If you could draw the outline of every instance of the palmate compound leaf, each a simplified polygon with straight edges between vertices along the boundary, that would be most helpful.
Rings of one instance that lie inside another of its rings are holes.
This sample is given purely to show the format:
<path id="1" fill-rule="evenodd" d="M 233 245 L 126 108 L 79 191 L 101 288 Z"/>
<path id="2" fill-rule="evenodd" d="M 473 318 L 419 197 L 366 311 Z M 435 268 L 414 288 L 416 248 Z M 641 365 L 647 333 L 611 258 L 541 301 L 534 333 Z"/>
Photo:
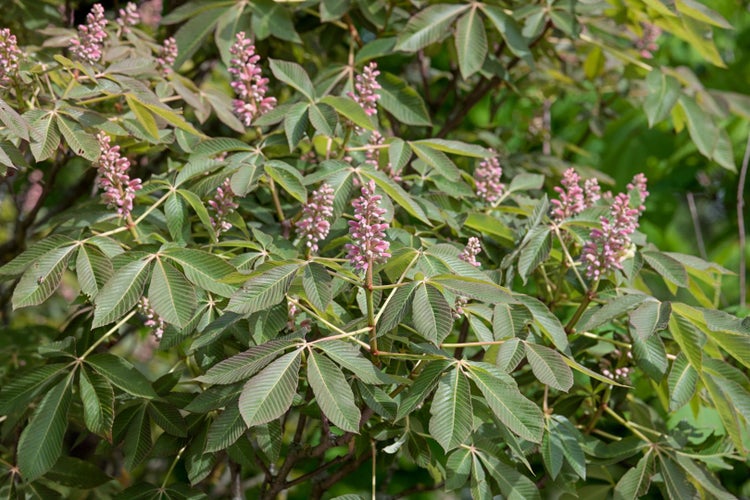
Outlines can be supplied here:
<path id="1" fill-rule="evenodd" d="M 425 284 L 421 284 L 415 289 L 412 307 L 412 315 L 416 331 L 426 339 L 437 345 L 441 343 L 450 333 L 453 326 L 453 318 L 451 312 L 451 307 L 443 296 L 435 287 Z"/>
<path id="2" fill-rule="evenodd" d="M 226 310 L 242 314 L 249 314 L 264 310 L 282 301 L 300 267 L 297 263 L 282 263 L 273 265 L 264 266 L 250 277 L 243 287 L 232 295 Z"/>
<path id="3" fill-rule="evenodd" d="M 473 424 L 473 415 L 470 385 L 466 376 L 459 368 L 455 368 L 443 376 L 440 380 L 430 408 L 431 417 L 429 423 L 429 430 L 431 435 L 443 448 L 447 452 L 459 446 L 465 442 L 471 433 Z"/>
<path id="4" fill-rule="evenodd" d="M 544 430 L 544 418 L 540 408 L 521 394 L 517 387 L 503 380 L 499 375 L 505 375 L 500 373 L 492 373 L 497 370 L 490 364 L 470 362 L 468 364 L 470 377 L 483 394 L 488 405 L 501 422 L 513 432 L 523 438 L 536 443 L 541 443 Z"/>
<path id="5" fill-rule="evenodd" d="M 72 379 L 72 374 L 56 384 L 45 396 L 31 418 L 28 425 L 21 434 L 18 444 L 18 464 L 22 477 L 27 481 L 32 481 L 43 475 L 52 468 L 59 458 L 62 451 L 64 436 L 68 422 L 68 412 L 70 405 L 72 393 L 71 389 Z"/>
<path id="6" fill-rule="evenodd" d="M 281 357 L 269 365 L 247 382 L 244 387 L 239 399 L 239 409 L 247 425 L 251 427 L 269 422 L 279 417 L 288 410 L 291 405 L 297 389 L 300 365 L 301 350 L 298 349 Z"/>
<path id="7" fill-rule="evenodd" d="M 342 372 L 330 359 L 315 352 L 311 351 L 307 361 L 307 373 L 308 381 L 316 398 L 317 402 L 325 416 L 335 425 L 348 432 L 359 433 L 359 423 L 361 416 L 360 410 L 355 403 L 353 393 Z"/>

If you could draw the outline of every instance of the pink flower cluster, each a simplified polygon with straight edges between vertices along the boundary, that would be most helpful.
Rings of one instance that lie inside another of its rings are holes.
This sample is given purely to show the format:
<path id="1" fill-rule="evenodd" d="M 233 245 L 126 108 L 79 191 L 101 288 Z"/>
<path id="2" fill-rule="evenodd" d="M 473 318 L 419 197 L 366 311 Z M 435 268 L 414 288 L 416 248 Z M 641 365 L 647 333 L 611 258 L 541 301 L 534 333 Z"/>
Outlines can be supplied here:
<path id="1" fill-rule="evenodd" d="M 105 191 L 101 198 L 110 207 L 117 207 L 117 213 L 126 219 L 132 212 L 136 191 L 142 189 L 141 180 L 137 178 L 131 180 L 127 172 L 130 166 L 130 161 L 125 157 L 121 156 L 119 146 L 111 146 L 109 137 L 101 131 L 97 137 L 100 147 L 101 154 L 97 162 L 98 172 L 97 185 Z"/>
<path id="2" fill-rule="evenodd" d="M 381 133 L 376 130 L 371 133 L 371 134 L 368 140 L 368 147 L 365 152 L 365 164 L 370 166 L 377 170 L 383 171 L 387 175 L 396 182 L 400 182 L 401 178 L 400 173 L 394 171 L 391 162 L 387 163 L 384 168 L 380 168 L 379 158 L 381 149 L 379 146 L 385 145 L 385 137 L 383 137 Z"/>
<path id="3" fill-rule="evenodd" d="M 153 329 L 153 335 L 160 341 L 164 333 L 165 323 L 163 319 L 152 307 L 148 298 L 144 296 L 138 301 L 138 308 L 146 318 L 144 325 Z"/>
<path id="4" fill-rule="evenodd" d="M 475 267 L 480 267 L 481 263 L 476 260 L 477 255 L 482 252 L 481 244 L 479 238 L 475 237 L 470 237 L 465 247 L 459 255 L 459 259 L 460 259 L 470 264 Z"/>
<path id="5" fill-rule="evenodd" d="M 498 157 L 493 157 L 482 160 L 474 172 L 475 186 L 477 196 L 488 203 L 492 203 L 498 200 L 502 195 L 506 186 L 500 182 L 503 171 Z"/>
<path id="6" fill-rule="evenodd" d="M 391 256 L 388 252 L 390 244 L 385 238 L 385 232 L 389 225 L 383 218 L 385 211 L 380 205 L 382 196 L 375 194 L 375 182 L 371 180 L 368 184 L 361 187 L 361 195 L 351 203 L 354 208 L 354 220 L 349 221 L 349 231 L 354 243 L 345 245 L 348 252 L 347 257 L 356 271 L 367 271 L 375 262 L 383 262 Z"/>
<path id="7" fill-rule="evenodd" d="M 246 126 L 250 126 L 255 118 L 273 109 L 276 105 L 277 101 L 275 97 L 265 97 L 268 87 L 269 79 L 263 77 L 259 64 L 260 56 L 255 53 L 255 47 L 251 40 L 247 39 L 244 32 L 239 32 L 236 37 L 236 41 L 229 50 L 234 57 L 228 70 L 233 76 L 233 81 L 231 85 L 239 98 L 233 101 L 234 113 L 242 122 Z"/>
<path id="8" fill-rule="evenodd" d="M 227 216 L 233 212 L 239 205 L 234 200 L 234 194 L 232 191 L 229 178 L 226 178 L 221 186 L 217 187 L 216 194 L 213 199 L 208 201 L 208 203 L 215 215 L 209 218 L 217 239 L 221 233 L 225 232 L 232 228 L 232 224 L 227 220 Z"/>
<path id="9" fill-rule="evenodd" d="M 642 204 L 648 195 L 645 176 L 639 174 L 628 187 L 636 191 L 640 195 L 639 207 L 631 208 L 631 198 L 629 194 L 621 193 L 616 196 L 610 208 L 610 217 L 601 217 L 601 229 L 595 228 L 591 230 L 589 239 L 584 245 L 581 257 L 586 266 L 586 276 L 591 279 L 598 279 L 604 274 L 614 269 L 621 269 L 621 262 L 627 257 L 633 245 L 630 237 L 638 227 L 638 219 L 645 208 Z"/>
<path id="10" fill-rule="evenodd" d="M 382 88 L 375 78 L 381 74 L 377 68 L 377 63 L 373 62 L 364 67 L 362 74 L 357 75 L 355 79 L 355 92 L 349 92 L 347 95 L 357 102 L 362 108 L 368 116 L 376 115 L 377 111 L 376 103 L 381 98 L 377 91 Z"/>
<path id="11" fill-rule="evenodd" d="M 635 41 L 635 46 L 641 56 L 646 59 L 650 59 L 653 58 L 653 54 L 659 47 L 656 41 L 662 33 L 662 29 L 657 26 L 649 23 L 642 23 L 643 33 L 641 37 Z"/>
<path id="12" fill-rule="evenodd" d="M 19 61 L 21 53 L 17 45 L 17 38 L 12 34 L 8 28 L 4 28 L 0 30 L 0 87 L 5 87 L 9 85 L 11 81 L 17 74 L 19 70 Z"/>
<path id="13" fill-rule="evenodd" d="M 567 218 L 572 217 L 582 212 L 583 210 L 592 206 L 601 198 L 601 188 L 598 183 L 597 179 L 589 179 L 584 182 L 584 189 L 580 185 L 580 177 L 573 168 L 569 168 L 564 173 L 561 181 L 562 187 L 557 186 L 553 188 L 559 195 L 561 199 L 555 199 L 550 201 L 555 207 L 552 211 L 553 220 L 558 223 Z"/>
<path id="14" fill-rule="evenodd" d="M 298 235 L 306 241 L 306 246 L 313 252 L 318 252 L 318 242 L 326 238 L 330 230 L 330 220 L 333 216 L 334 191 L 332 187 L 324 183 L 317 190 L 313 191 L 310 201 L 304 205 L 302 212 L 302 216 L 295 224 Z"/>
<path id="15" fill-rule="evenodd" d="M 157 66 L 163 75 L 167 76 L 173 71 L 172 67 L 178 55 L 178 47 L 175 38 L 171 37 L 165 39 L 156 60 Z"/>
<path id="16" fill-rule="evenodd" d="M 136 4 L 132 2 L 127 2 L 125 9 L 119 9 L 119 16 L 116 20 L 116 22 L 125 32 L 129 31 L 129 27 L 137 25 L 140 22 L 141 18 Z"/>
<path id="17" fill-rule="evenodd" d="M 72 55 L 82 61 L 93 63 L 99 61 L 102 55 L 103 47 L 103 43 L 107 36 L 105 29 L 108 22 L 104 17 L 104 10 L 101 4 L 96 3 L 92 8 L 91 11 L 87 16 L 87 24 L 78 26 L 78 36 L 70 40 L 70 48 Z"/>

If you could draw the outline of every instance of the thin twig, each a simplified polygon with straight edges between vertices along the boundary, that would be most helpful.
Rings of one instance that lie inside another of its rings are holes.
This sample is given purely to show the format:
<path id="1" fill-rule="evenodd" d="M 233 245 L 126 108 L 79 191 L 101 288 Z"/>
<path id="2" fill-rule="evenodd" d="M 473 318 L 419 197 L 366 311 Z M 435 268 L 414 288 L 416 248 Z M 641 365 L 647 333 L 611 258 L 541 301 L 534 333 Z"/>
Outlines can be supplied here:
<path id="1" fill-rule="evenodd" d="M 701 228 L 693 193 L 688 191 L 687 196 L 688 204 L 696 236 L 699 253 L 704 260 L 707 260 L 707 255 L 704 241 Z"/>
<path id="2" fill-rule="evenodd" d="M 746 271 L 745 244 L 746 238 L 744 218 L 744 188 L 747 171 L 750 160 L 750 136 L 748 136 L 748 140 L 745 151 L 739 177 L 737 195 L 737 211 L 739 235 L 740 259 L 739 269 L 740 289 L 740 306 L 746 307 L 746 279 L 747 281 Z"/>

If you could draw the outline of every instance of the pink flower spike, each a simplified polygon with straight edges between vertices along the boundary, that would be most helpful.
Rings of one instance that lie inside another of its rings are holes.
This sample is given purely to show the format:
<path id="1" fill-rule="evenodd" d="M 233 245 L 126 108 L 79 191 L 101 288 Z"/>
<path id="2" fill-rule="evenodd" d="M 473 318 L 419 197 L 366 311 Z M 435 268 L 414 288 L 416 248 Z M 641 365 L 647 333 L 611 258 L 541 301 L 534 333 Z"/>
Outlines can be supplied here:
<path id="1" fill-rule="evenodd" d="M 125 9 L 119 9 L 119 16 L 116 20 L 116 22 L 125 32 L 129 31 L 129 27 L 139 24 L 141 19 L 139 14 L 137 5 L 132 2 L 127 2 Z"/>
<path id="2" fill-rule="evenodd" d="M 215 215 L 209 218 L 217 240 L 221 233 L 225 232 L 231 229 L 232 225 L 227 219 L 228 215 L 240 206 L 234 200 L 234 194 L 232 191 L 229 178 L 226 178 L 221 186 L 217 187 L 215 197 L 207 202 Z"/>
<path id="3" fill-rule="evenodd" d="M 558 223 L 583 211 L 586 207 L 586 203 L 583 189 L 580 186 L 580 177 L 573 168 L 569 168 L 564 173 L 561 181 L 562 187 L 557 186 L 553 189 L 560 195 L 559 200 L 555 199 L 550 201 L 555 207 L 552 211 L 553 220 Z"/>
<path id="4" fill-rule="evenodd" d="M 295 224 L 298 235 L 305 240 L 307 246 L 313 254 L 318 251 L 318 242 L 324 240 L 327 236 L 330 230 L 330 220 L 333 216 L 334 191 L 332 187 L 324 183 L 317 190 L 313 191 L 310 201 L 303 206 L 302 216 Z"/>
<path id="5" fill-rule="evenodd" d="M 460 259 L 470 264 L 475 267 L 480 267 L 481 263 L 476 260 L 476 256 L 482 251 L 480 240 L 476 237 L 470 237 L 465 247 L 459 255 L 459 259 Z"/>
<path id="6" fill-rule="evenodd" d="M 0 87 L 5 87 L 9 86 L 12 80 L 17 76 L 19 69 L 19 63 L 21 52 L 18 47 L 16 38 L 7 27 L 0 30 Z"/>
<path id="7" fill-rule="evenodd" d="M 356 271 L 367 271 L 370 266 L 378 262 L 383 262 L 391 256 L 388 252 L 390 244 L 385 238 L 385 232 L 389 225 L 383 218 L 385 211 L 380 205 L 382 196 L 375 194 L 375 182 L 371 180 L 368 184 L 361 187 L 361 195 L 352 202 L 354 209 L 354 220 L 349 221 L 350 231 L 353 242 L 345 247 L 348 251 L 347 257 Z"/>
<path id="8" fill-rule="evenodd" d="M 173 70 L 172 66 L 174 63 L 178 55 L 178 47 L 175 38 L 171 37 L 166 39 L 165 39 L 156 60 L 157 66 L 160 70 L 163 76 L 168 76 Z"/>
<path id="9" fill-rule="evenodd" d="M 80 60 L 85 62 L 94 63 L 100 60 L 103 52 L 103 42 L 108 36 L 105 29 L 108 22 L 104 17 L 104 10 L 101 4 L 96 3 L 92 8 L 91 11 L 87 16 L 87 24 L 78 26 L 78 36 L 70 40 L 70 50 L 73 56 Z"/>
<path id="10" fill-rule="evenodd" d="M 482 160 L 474 172 L 475 188 L 478 197 L 488 203 L 493 203 L 501 198 L 506 186 L 500 182 L 503 170 L 500 164 L 499 157 L 493 157 Z"/>
<path id="11" fill-rule="evenodd" d="M 637 208 L 640 214 L 645 210 L 645 201 L 650 194 L 647 189 L 647 179 L 643 173 L 640 173 L 635 175 L 632 181 L 627 186 L 632 199 L 633 194 L 637 194 L 639 201 Z"/>
<path id="12" fill-rule="evenodd" d="M 584 204 L 587 209 L 592 206 L 601 199 L 601 188 L 596 178 L 595 178 L 585 180 L 584 185 Z"/>
<path id="13" fill-rule="evenodd" d="M 380 74 L 377 68 L 377 62 L 372 62 L 363 68 L 363 72 L 355 77 L 355 92 L 349 92 L 347 95 L 357 102 L 362 108 L 368 116 L 374 116 L 377 112 L 376 102 L 381 98 L 377 91 L 382 88 L 376 79 Z"/>
<path id="14" fill-rule="evenodd" d="M 229 50 L 233 57 L 230 62 L 229 73 L 234 76 L 231 85 L 238 97 L 233 102 L 233 111 L 246 127 L 250 126 L 255 118 L 272 110 L 276 105 L 277 101 L 275 97 L 264 97 L 268 90 L 269 79 L 263 77 L 259 64 L 260 56 L 255 53 L 255 47 L 251 40 L 247 39 L 244 32 L 239 32 L 236 37 L 236 41 Z"/>
<path id="15" fill-rule="evenodd" d="M 117 214 L 126 219 L 132 211 L 136 192 L 142 188 L 140 179 L 130 179 L 128 172 L 130 161 L 121 155 L 119 146 L 111 146 L 109 137 L 101 131 L 97 136 L 101 153 L 99 158 L 95 164 L 98 168 L 97 186 L 105 190 L 102 196 L 103 201 L 111 208 L 117 207 Z"/>

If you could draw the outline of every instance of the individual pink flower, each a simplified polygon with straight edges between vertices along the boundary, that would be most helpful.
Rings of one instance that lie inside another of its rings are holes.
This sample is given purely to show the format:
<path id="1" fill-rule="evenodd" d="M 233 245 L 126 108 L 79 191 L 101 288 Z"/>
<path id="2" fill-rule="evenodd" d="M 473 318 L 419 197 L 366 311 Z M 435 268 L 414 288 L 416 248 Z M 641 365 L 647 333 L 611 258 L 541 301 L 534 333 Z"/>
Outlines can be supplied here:
<path id="1" fill-rule="evenodd" d="M 166 325 L 164 320 L 152 307 L 148 298 L 144 296 L 138 301 L 138 308 L 146 318 L 144 325 L 145 326 L 153 329 L 152 333 L 157 340 L 161 340 Z"/>
<path id="2" fill-rule="evenodd" d="M 564 173 L 561 182 L 563 187 L 555 186 L 554 189 L 559 195 L 559 199 L 554 199 L 549 202 L 556 207 L 552 210 L 553 219 L 558 223 L 583 211 L 586 207 L 584 192 L 579 183 L 580 177 L 573 168 L 569 168 Z"/>
<path id="3" fill-rule="evenodd" d="M 586 276 L 591 279 L 598 279 L 603 275 L 614 269 L 621 269 L 621 263 L 629 254 L 633 245 L 630 237 L 638 227 L 638 219 L 644 209 L 642 203 L 648 195 L 645 176 L 639 174 L 628 187 L 632 191 L 636 190 L 641 195 L 641 204 L 636 208 L 631 207 L 631 198 L 629 194 L 621 193 L 616 196 L 610 208 L 610 217 L 601 217 L 601 229 L 596 228 L 591 230 L 589 239 L 584 245 L 581 257 L 586 266 Z"/>
<path id="4" fill-rule="evenodd" d="M 297 234 L 304 240 L 306 245 L 313 253 L 318 251 L 318 242 L 326 238 L 330 230 L 330 220 L 333 216 L 334 191 L 332 187 L 324 183 L 317 190 L 313 191 L 310 201 L 304 205 L 301 218 L 296 223 Z"/>
<path id="5" fill-rule="evenodd" d="M 259 64 L 260 56 L 255 53 L 255 47 L 251 40 L 247 39 L 244 32 L 239 32 L 236 37 L 236 41 L 229 50 L 233 57 L 230 62 L 229 73 L 233 75 L 233 81 L 231 85 L 238 97 L 233 102 L 234 113 L 242 122 L 246 126 L 250 126 L 255 118 L 273 109 L 277 102 L 275 97 L 265 97 L 268 87 L 269 79 L 263 77 Z"/>
<path id="6" fill-rule="evenodd" d="M 116 22 L 125 32 L 129 31 L 129 26 L 134 26 L 140 23 L 141 18 L 136 4 L 132 2 L 127 2 L 125 9 L 119 9 L 119 16 L 116 20 Z"/>
<path id="7" fill-rule="evenodd" d="M 178 47 L 175 38 L 171 37 L 165 39 L 156 60 L 158 69 L 161 71 L 162 75 L 167 76 L 173 71 L 172 67 L 178 55 Z"/>
<path id="8" fill-rule="evenodd" d="M 345 245 L 348 252 L 347 257 L 356 271 L 367 271 L 370 266 L 376 263 L 384 261 L 391 256 L 388 252 L 390 244 L 385 238 L 385 232 L 389 225 L 382 219 L 386 211 L 379 205 L 383 197 L 375 194 L 375 182 L 371 180 L 368 184 L 361 187 L 361 195 L 352 202 L 354 209 L 354 220 L 349 221 L 349 230 L 353 243 Z"/>
<path id="9" fill-rule="evenodd" d="M 505 185 L 500 181 L 503 171 L 498 156 L 493 157 L 482 160 L 474 172 L 475 186 L 477 196 L 481 199 L 489 203 L 493 203 L 501 197 L 505 189 Z"/>
<path id="10" fill-rule="evenodd" d="M 21 52 L 18 47 L 16 38 L 7 27 L 0 30 L 0 87 L 7 87 L 17 75 L 19 70 L 19 63 Z"/>
<path id="11" fill-rule="evenodd" d="M 368 116 L 376 115 L 377 111 L 376 103 L 381 98 L 377 91 L 382 88 L 376 79 L 380 74 L 377 68 L 377 62 L 372 62 L 363 68 L 363 72 L 355 77 L 355 92 L 348 92 L 347 95 L 357 102 L 362 108 Z"/>
<path id="12" fill-rule="evenodd" d="M 74 57 L 82 61 L 93 63 L 99 61 L 102 55 L 103 47 L 103 43 L 107 36 L 105 29 L 107 21 L 104 17 L 104 10 L 101 4 L 97 3 L 92 8 L 90 12 L 87 16 L 87 24 L 78 26 L 78 36 L 70 40 L 70 50 Z"/>
<path id="13" fill-rule="evenodd" d="M 117 213 L 126 219 L 132 211 L 136 192 L 142 188 L 140 178 L 130 179 L 128 172 L 130 161 L 125 157 L 121 156 L 119 146 L 110 146 L 110 139 L 104 132 L 100 132 L 97 137 L 100 147 L 101 154 L 96 164 L 98 171 L 97 185 L 105 191 L 102 196 L 103 201 L 110 207 L 117 207 Z"/>
<path id="14" fill-rule="evenodd" d="M 207 202 L 215 214 L 209 218 L 217 239 L 221 233 L 225 232 L 231 229 L 232 225 L 227 219 L 228 215 L 232 213 L 239 205 L 234 199 L 234 194 L 232 191 L 229 178 L 226 178 L 221 186 L 217 187 L 215 197 Z"/>
<path id="15" fill-rule="evenodd" d="M 477 255 L 482 251 L 480 240 L 476 237 L 470 237 L 465 247 L 459 255 L 459 259 L 460 259 L 470 264 L 475 267 L 480 267 L 481 263 L 476 260 Z"/>

